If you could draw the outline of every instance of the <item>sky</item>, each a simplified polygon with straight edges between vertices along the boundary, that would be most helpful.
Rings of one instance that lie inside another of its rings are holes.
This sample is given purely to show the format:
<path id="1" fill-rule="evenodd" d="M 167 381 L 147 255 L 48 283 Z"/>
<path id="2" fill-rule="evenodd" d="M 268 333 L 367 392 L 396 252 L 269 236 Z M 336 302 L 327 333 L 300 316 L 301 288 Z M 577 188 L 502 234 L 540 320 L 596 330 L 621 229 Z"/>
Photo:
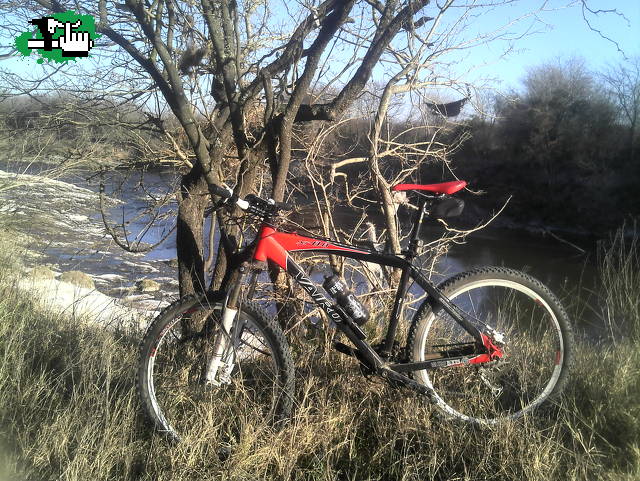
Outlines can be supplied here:
<path id="1" fill-rule="evenodd" d="M 577 6 L 540 13 L 539 18 L 548 25 L 536 25 L 535 32 L 520 39 L 515 44 L 515 50 L 504 58 L 500 58 L 507 46 L 507 42 L 496 42 L 476 50 L 469 54 L 465 61 L 467 67 L 486 63 L 487 65 L 469 74 L 473 77 L 487 76 L 495 78 L 501 88 L 518 88 L 528 69 L 541 64 L 570 58 L 574 56 L 584 58 L 588 68 L 597 71 L 624 60 L 623 55 L 612 42 L 603 38 L 596 32 L 591 30 L 583 18 L 581 8 Z M 589 0 L 590 8 L 610 9 L 615 8 L 627 18 L 610 13 L 587 17 L 593 27 L 598 29 L 617 43 L 626 56 L 640 56 L 640 0 Z M 503 23 L 522 14 L 528 6 L 528 1 L 508 10 L 503 8 L 484 17 L 478 21 L 477 28 L 487 28 L 487 25 Z M 533 21 L 525 21 L 518 31 Z"/>
<path id="2" fill-rule="evenodd" d="M 582 57 L 586 60 L 587 67 L 593 70 L 600 70 L 623 60 L 623 54 L 617 51 L 616 45 L 589 28 L 582 16 L 580 1 L 576 0 L 573 8 L 554 8 L 562 4 L 566 4 L 568 0 L 548 0 L 549 11 L 540 13 L 537 18 L 542 24 L 531 18 L 510 29 L 516 35 L 526 30 L 528 26 L 535 24 L 535 31 L 514 42 L 514 50 L 505 57 L 501 56 L 508 47 L 507 41 L 496 41 L 460 54 L 460 61 L 455 67 L 461 81 L 474 84 L 481 83 L 480 79 L 491 78 L 486 84 L 501 90 L 517 89 L 528 69 L 541 64 L 569 58 L 573 56 Z M 610 13 L 588 16 L 594 28 L 599 29 L 617 43 L 626 56 L 640 55 L 640 0 L 587 0 L 592 9 L 616 9 L 627 18 Z M 503 6 L 478 17 L 470 28 L 484 33 L 493 26 L 502 25 L 522 15 L 541 3 L 541 0 L 522 0 L 510 6 Z M 34 68 L 33 62 L 15 59 L 0 61 L 0 66 L 17 71 Z"/>

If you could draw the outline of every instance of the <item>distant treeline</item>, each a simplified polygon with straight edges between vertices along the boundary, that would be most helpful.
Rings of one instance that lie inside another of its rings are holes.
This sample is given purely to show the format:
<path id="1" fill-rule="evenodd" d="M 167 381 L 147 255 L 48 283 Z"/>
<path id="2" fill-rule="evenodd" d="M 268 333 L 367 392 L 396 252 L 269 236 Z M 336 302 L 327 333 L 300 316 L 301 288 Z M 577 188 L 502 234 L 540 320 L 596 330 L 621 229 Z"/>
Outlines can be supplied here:
<path id="1" fill-rule="evenodd" d="M 517 224 L 591 232 L 600 236 L 627 218 L 640 215 L 640 128 L 640 58 L 599 73 L 588 72 L 583 62 L 574 60 L 560 64 L 550 64 L 531 69 L 523 81 L 523 88 L 508 95 L 496 96 L 485 102 L 483 113 L 451 120 L 435 115 L 417 120 L 415 115 L 401 120 L 398 116 L 386 120 L 386 139 L 394 143 L 394 154 L 380 159 L 384 178 L 391 179 L 403 169 L 414 170 L 409 180 L 420 182 L 438 182 L 456 177 L 468 180 L 473 191 L 483 191 L 484 195 L 466 197 L 487 211 L 498 209 L 506 198 L 513 196 L 503 217 Z M 189 158 L 190 149 L 177 121 L 169 115 L 158 118 L 139 105 L 114 103 L 105 98 L 94 99 L 63 94 L 11 98 L 0 103 L 0 148 L 3 157 L 56 155 L 100 158 L 113 164 L 179 162 Z M 328 176 L 331 164 L 349 158 L 366 158 L 370 153 L 369 135 L 371 107 L 359 109 L 356 105 L 348 120 L 336 125 L 308 123 L 296 133 L 293 154 L 299 159 L 305 156 L 319 129 L 329 129 L 315 159 L 326 167 Z M 333 192 L 339 202 L 346 197 L 345 181 L 352 188 L 369 174 L 367 161 L 343 166 Z M 307 170 L 294 162 L 289 176 L 299 193 L 309 192 L 311 186 Z M 371 205 L 373 191 L 369 190 L 361 196 Z M 402 142 L 415 147 L 398 148 Z"/>
<path id="2" fill-rule="evenodd" d="M 9 160 L 38 157 L 43 160 L 52 156 L 59 158 L 97 159 L 113 165 L 130 162 L 150 162 L 167 153 L 167 141 L 164 129 L 176 132 L 177 124 L 173 118 L 159 120 L 148 114 L 143 106 L 132 103 L 116 103 L 107 98 L 95 98 L 67 93 L 53 93 L 11 97 L 0 103 L 0 156 Z"/>
<path id="3" fill-rule="evenodd" d="M 497 210 L 508 197 L 513 197 L 501 218 L 517 225 L 583 232 L 601 236 L 627 219 L 640 215 L 640 58 L 602 73 L 589 72 L 581 61 L 573 60 L 560 64 L 550 64 L 531 69 L 523 81 L 523 88 L 506 95 L 494 96 L 485 102 L 484 113 L 452 120 L 432 118 L 424 129 L 418 130 L 419 120 L 389 120 L 388 138 L 411 143 L 433 141 L 432 153 L 424 156 L 411 180 L 424 183 L 452 180 L 454 176 L 469 181 L 471 190 L 484 192 L 478 196 L 466 195 L 467 202 L 482 207 L 485 211 Z M 344 126 L 336 136 L 334 153 L 349 150 L 348 158 L 368 154 L 367 120 L 354 120 Z M 401 156 L 386 159 L 387 179 L 411 164 Z M 363 163 L 344 167 L 350 180 L 363 175 L 366 168 Z"/>
<path id="4" fill-rule="evenodd" d="M 524 89 L 508 98 L 496 98 L 492 105 L 494 116 L 474 117 L 459 127 L 471 136 L 453 156 L 456 174 L 470 181 L 475 188 L 487 191 L 488 201 L 514 194 L 508 210 L 508 215 L 520 221 L 564 228 L 577 228 L 600 234 L 618 225 L 626 218 L 640 215 L 640 154 L 638 121 L 640 117 L 640 63 L 636 62 L 634 76 L 628 76 L 631 72 L 618 69 L 602 75 L 588 73 L 581 64 L 572 62 L 562 65 L 548 65 L 531 70 L 524 81 Z"/>

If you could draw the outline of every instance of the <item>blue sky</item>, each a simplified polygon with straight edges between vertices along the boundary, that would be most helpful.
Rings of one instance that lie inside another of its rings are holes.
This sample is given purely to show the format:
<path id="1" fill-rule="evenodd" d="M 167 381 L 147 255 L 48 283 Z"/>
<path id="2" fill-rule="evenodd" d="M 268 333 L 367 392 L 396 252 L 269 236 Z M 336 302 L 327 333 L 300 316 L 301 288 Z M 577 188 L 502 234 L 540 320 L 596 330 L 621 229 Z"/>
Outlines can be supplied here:
<path id="1" fill-rule="evenodd" d="M 587 67 L 593 70 L 599 70 L 623 60 L 623 56 L 612 42 L 604 39 L 596 32 L 591 30 L 582 17 L 581 7 L 577 6 L 542 13 L 538 17 L 548 25 L 539 25 L 535 28 L 536 32 L 518 40 L 515 44 L 515 50 L 503 59 L 499 58 L 507 46 L 507 42 L 498 42 L 476 50 L 469 54 L 466 61 L 467 65 L 487 63 L 486 67 L 481 68 L 472 76 L 489 76 L 498 80 L 501 88 L 518 87 L 528 68 L 558 59 L 566 59 L 573 56 L 582 57 L 586 60 Z M 609 9 L 614 8 L 625 15 L 628 20 L 611 13 L 588 17 L 593 27 L 599 29 L 606 35 L 617 42 L 627 56 L 640 55 L 640 0 L 626 0 L 598 1 L 590 0 L 589 5 L 593 8 Z M 514 18 L 523 13 L 527 7 L 526 2 L 511 9 L 501 9 L 486 16 L 477 22 L 477 28 L 484 28 L 493 23 L 508 21 L 509 17 Z M 532 23 L 525 21 L 523 25 Z M 522 26 L 517 30 L 523 30 Z"/>
<path id="2" fill-rule="evenodd" d="M 585 58 L 588 67 L 596 71 L 624 59 L 614 44 L 590 29 L 583 19 L 579 0 L 574 7 L 553 9 L 555 5 L 566 4 L 566 0 L 549 0 L 550 11 L 542 12 L 538 18 L 543 24 L 532 19 L 526 20 L 510 30 L 515 34 L 521 33 L 535 22 L 534 32 L 516 41 L 514 49 L 506 58 L 500 58 L 508 46 L 507 42 L 499 41 L 464 52 L 459 63 L 455 66 L 461 76 L 458 80 L 475 84 L 478 78 L 488 77 L 492 79 L 487 85 L 500 89 L 517 88 L 528 68 L 545 63 L 576 56 Z M 625 15 L 626 19 L 611 13 L 589 17 L 592 25 L 617 42 L 626 55 L 640 55 L 640 0 L 588 0 L 589 7 L 596 9 L 616 9 Z M 479 17 L 469 29 L 480 32 L 486 31 L 493 26 L 502 25 L 540 4 L 540 0 L 527 0 L 514 3 L 512 7 L 502 6 Z M 17 71 L 37 69 L 33 62 L 15 59 L 1 62 L 0 66 Z"/>

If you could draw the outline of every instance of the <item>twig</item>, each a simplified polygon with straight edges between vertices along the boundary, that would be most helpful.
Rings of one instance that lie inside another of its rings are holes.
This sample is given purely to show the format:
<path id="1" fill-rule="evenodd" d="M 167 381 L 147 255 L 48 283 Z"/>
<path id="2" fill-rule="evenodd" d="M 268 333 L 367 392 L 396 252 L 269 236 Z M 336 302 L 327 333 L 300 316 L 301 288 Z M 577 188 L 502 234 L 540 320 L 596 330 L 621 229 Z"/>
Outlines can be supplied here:
<path id="1" fill-rule="evenodd" d="M 580 252 L 580 253 L 585 254 L 587 250 L 585 250 L 573 243 L 567 240 L 562 238 L 555 234 L 551 231 L 547 229 L 546 229 L 542 232 L 549 235 L 555 239 L 574 248 Z"/>

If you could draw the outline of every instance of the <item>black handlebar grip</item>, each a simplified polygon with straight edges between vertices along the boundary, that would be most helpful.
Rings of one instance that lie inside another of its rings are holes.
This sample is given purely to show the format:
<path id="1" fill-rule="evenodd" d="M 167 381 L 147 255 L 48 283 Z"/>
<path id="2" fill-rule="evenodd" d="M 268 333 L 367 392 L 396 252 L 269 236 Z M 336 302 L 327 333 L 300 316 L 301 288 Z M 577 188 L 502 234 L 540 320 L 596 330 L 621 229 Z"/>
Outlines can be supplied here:
<path id="1" fill-rule="evenodd" d="M 225 188 L 214 184 L 210 186 L 210 190 L 213 194 L 217 195 L 226 199 L 230 198 L 233 194 L 234 193 Z"/>

